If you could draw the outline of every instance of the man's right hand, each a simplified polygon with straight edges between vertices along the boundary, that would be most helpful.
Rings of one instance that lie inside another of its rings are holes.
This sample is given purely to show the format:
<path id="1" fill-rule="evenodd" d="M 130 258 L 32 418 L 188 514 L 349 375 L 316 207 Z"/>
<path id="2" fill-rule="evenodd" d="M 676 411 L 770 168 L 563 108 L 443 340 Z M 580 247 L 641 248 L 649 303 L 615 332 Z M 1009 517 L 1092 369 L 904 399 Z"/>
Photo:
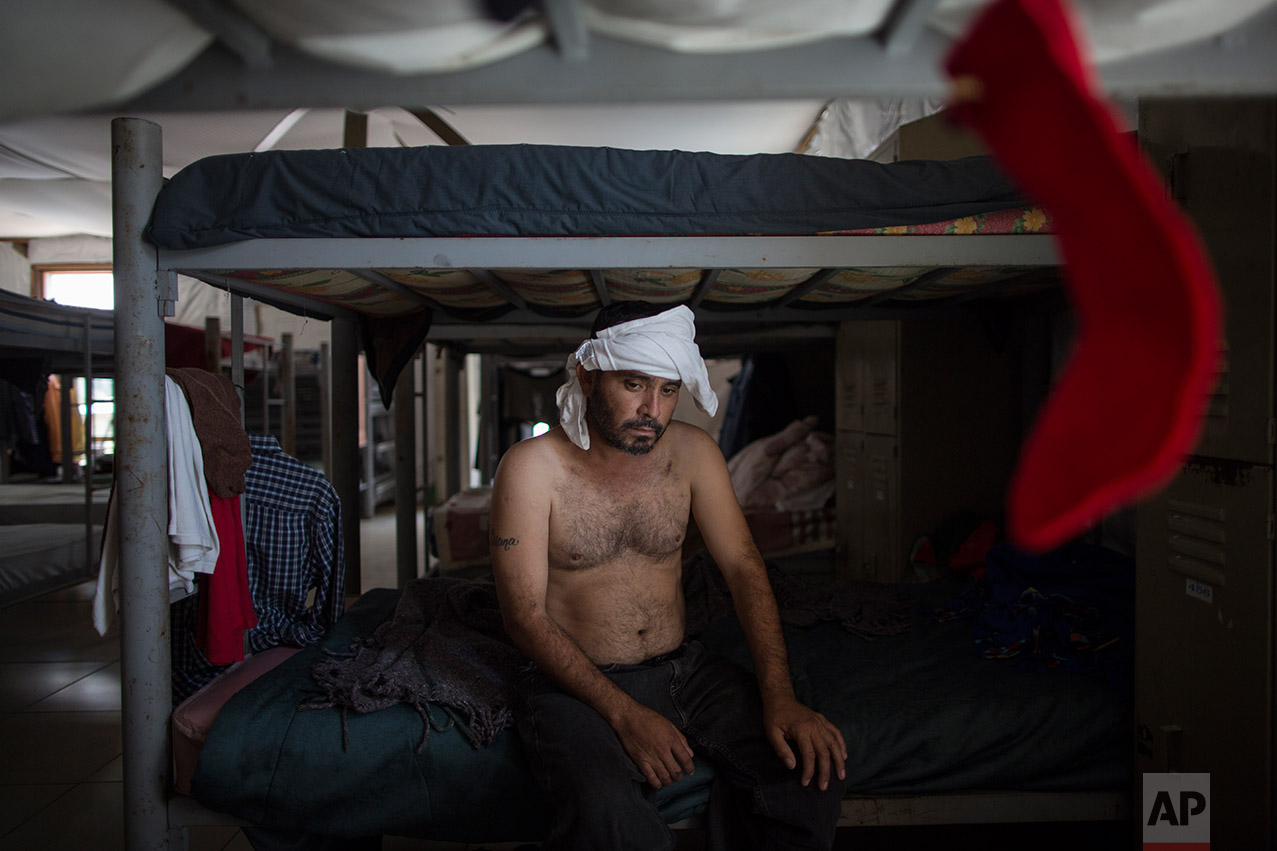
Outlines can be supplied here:
<path id="1" fill-rule="evenodd" d="M 657 712 L 635 704 L 614 726 L 622 746 L 651 786 L 656 789 L 669 785 L 694 772 L 693 753 L 685 737 L 672 723 Z"/>

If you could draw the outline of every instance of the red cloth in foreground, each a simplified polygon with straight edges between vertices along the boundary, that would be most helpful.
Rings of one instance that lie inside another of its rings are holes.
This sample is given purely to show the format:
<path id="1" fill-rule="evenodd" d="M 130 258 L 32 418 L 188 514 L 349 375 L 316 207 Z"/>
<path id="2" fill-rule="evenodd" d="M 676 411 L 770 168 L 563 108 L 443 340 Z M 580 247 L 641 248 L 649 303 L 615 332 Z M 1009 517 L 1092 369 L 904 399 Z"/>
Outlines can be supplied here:
<path id="1" fill-rule="evenodd" d="M 211 665 L 225 665 L 244 659 L 243 632 L 256 626 L 257 621 L 248 585 L 244 536 L 239 507 L 239 496 L 225 498 L 217 496 L 210 491 L 211 508 L 219 542 L 219 553 L 214 573 L 198 575 L 200 597 L 196 644 Z"/>
<path id="2" fill-rule="evenodd" d="M 1161 181 L 1120 131 L 1108 107 L 1096 96 L 1091 74 L 1075 39 L 1069 12 L 1059 0 L 994 0 L 947 58 L 946 68 L 960 94 L 971 78 L 978 84 L 953 109 L 954 117 L 979 133 L 1004 169 L 1035 202 L 1050 210 L 1055 220 L 1069 293 L 1077 313 L 1078 335 L 1074 355 L 1026 441 L 1008 498 L 1008 534 L 1013 543 L 1036 552 L 1049 549 L 1087 529 L 1107 513 L 1168 482 L 1197 441 L 1208 395 L 1215 381 L 1221 335 L 1219 298 L 1212 271 L 1194 229 L 1166 197 Z"/>

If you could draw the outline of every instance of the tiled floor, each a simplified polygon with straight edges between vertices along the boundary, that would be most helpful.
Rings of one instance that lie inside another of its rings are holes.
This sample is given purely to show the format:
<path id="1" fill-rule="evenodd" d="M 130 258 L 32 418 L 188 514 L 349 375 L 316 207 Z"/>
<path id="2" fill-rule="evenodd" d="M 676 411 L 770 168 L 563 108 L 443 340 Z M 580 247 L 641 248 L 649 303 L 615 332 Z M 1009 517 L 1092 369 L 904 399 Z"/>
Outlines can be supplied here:
<path id="1" fill-rule="evenodd" d="M 114 632 L 100 638 L 90 624 L 93 584 L 85 583 L 0 610 L 0 848 L 30 851 L 88 848 L 104 851 L 124 849 L 118 636 Z M 202 827 L 190 829 L 190 849 L 252 849 L 236 827 Z"/>
<path id="2" fill-rule="evenodd" d="M 116 629 L 101 638 L 91 626 L 92 582 L 87 582 L 0 610 L 0 849 L 23 851 L 107 850 L 124 849 L 120 709 L 120 648 Z M 392 511 L 363 522 L 361 533 L 365 588 L 394 584 L 394 516 Z M 251 846 L 238 827 L 189 827 L 188 846 L 193 851 L 251 851 Z M 388 839 L 382 847 L 388 851 L 422 847 L 417 843 Z"/>

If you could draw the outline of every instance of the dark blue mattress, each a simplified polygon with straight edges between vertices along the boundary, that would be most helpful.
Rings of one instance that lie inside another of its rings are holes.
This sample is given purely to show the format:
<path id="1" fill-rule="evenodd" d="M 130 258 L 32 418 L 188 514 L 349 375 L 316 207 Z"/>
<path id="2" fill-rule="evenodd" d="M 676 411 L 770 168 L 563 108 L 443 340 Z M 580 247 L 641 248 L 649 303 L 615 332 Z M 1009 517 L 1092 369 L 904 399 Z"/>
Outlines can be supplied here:
<path id="1" fill-rule="evenodd" d="M 208 157 L 181 170 L 162 188 L 147 234 L 156 245 L 167 250 L 205 247 L 252 238 L 323 237 L 409 237 L 478 235 L 561 236 L 682 234 L 809 234 L 838 230 L 935 222 L 1021 205 L 1024 200 L 988 157 L 948 161 L 909 161 L 890 164 L 793 154 L 740 155 L 559 146 L 497 145 L 490 146 L 347 149 L 254 153 Z"/>
<path id="2" fill-rule="evenodd" d="M 1101 677 L 1061 671 L 1018 671 L 1010 660 L 986 660 L 975 655 L 969 621 L 938 622 L 930 610 L 954 589 L 928 588 L 916 608 L 910 631 L 868 642 L 831 623 L 786 632 L 798 695 L 839 725 L 848 744 L 849 795 L 945 793 L 986 789 L 1057 790 L 1124 789 L 1130 780 L 1130 696 L 1113 690 Z M 349 718 L 349 748 L 343 752 L 340 713 L 334 709 L 298 711 L 298 704 L 318 694 L 309 669 L 328 650 L 345 651 L 356 636 L 368 634 L 393 612 L 398 592 L 379 589 L 363 596 L 324 641 L 301 652 L 233 698 L 222 711 L 205 744 L 192 783 L 192 794 L 207 806 L 264 826 L 348 836 L 388 834 L 473 842 L 536 839 L 546 831 L 545 805 L 526 765 L 516 733 L 507 729 L 488 747 L 475 750 L 457 726 L 431 732 L 426 749 L 417 755 L 423 720 L 407 705 Z M 662 813 L 671 821 L 699 812 L 707 801 L 711 769 L 698 761 L 698 772 L 661 792 Z M 707 646 L 746 663 L 749 659 L 737 622 L 730 618 L 709 628 L 700 638 Z"/>

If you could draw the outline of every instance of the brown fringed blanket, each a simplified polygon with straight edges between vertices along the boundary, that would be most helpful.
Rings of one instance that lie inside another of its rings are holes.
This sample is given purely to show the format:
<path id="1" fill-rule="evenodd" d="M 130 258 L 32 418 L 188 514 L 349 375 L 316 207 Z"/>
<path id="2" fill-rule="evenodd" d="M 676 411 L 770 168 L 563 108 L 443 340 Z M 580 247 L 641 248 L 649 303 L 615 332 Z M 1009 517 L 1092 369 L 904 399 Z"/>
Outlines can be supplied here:
<path id="1" fill-rule="evenodd" d="M 413 706 L 423 718 L 424 730 L 418 751 L 425 749 L 431 725 L 430 707 L 443 707 L 463 719 L 468 738 L 475 747 L 489 744 L 511 721 L 519 671 L 531 664 L 513 645 L 504 630 L 493 581 L 426 577 L 407 584 L 392 617 L 367 638 L 354 643 L 347 654 L 334 655 L 315 664 L 311 672 L 325 696 L 300 708 L 312 709 L 336 707 L 343 712 L 343 734 L 346 711 L 368 713 L 401 703 Z M 769 566 L 768 572 L 784 624 L 805 627 L 824 621 L 837 621 L 846 631 L 867 638 L 898 633 L 908 628 L 911 599 L 894 587 L 847 580 L 829 584 L 811 584 Z M 709 555 L 703 551 L 684 563 L 682 582 L 687 605 L 687 633 L 690 638 L 734 612 L 725 580 Z"/>

